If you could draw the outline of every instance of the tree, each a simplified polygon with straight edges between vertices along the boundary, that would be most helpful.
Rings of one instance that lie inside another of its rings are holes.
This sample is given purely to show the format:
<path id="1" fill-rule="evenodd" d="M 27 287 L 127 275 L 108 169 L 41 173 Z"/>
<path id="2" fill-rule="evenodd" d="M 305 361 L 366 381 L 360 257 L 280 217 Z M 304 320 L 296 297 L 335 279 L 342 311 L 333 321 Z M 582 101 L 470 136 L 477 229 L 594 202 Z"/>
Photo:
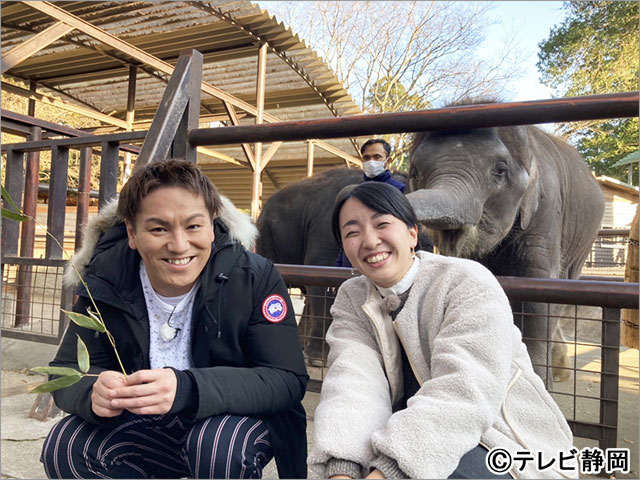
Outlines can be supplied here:
<path id="1" fill-rule="evenodd" d="M 286 2 L 259 2 L 270 12 L 289 25 L 315 50 L 324 58 L 340 80 L 366 113 L 396 112 L 437 107 L 469 97 L 498 97 L 506 88 L 509 82 L 522 73 L 522 58 L 513 38 L 505 39 L 502 50 L 489 57 L 475 54 L 484 41 L 485 31 L 493 23 L 489 15 L 493 6 L 486 2 L 407 1 L 332 1 Z M 408 166 L 408 135 L 387 135 L 394 148 L 395 167 L 402 170 Z"/>
<path id="2" fill-rule="evenodd" d="M 639 60 L 638 2 L 610 1 L 573 1 L 564 3 L 563 7 L 568 13 L 562 24 L 552 29 L 549 37 L 541 43 L 537 66 L 541 74 L 541 81 L 558 92 L 560 96 L 578 96 L 633 91 L 638 90 Z M 627 181 L 627 166 L 613 166 L 619 160 L 638 148 L 638 118 L 575 122 L 560 127 L 560 133 L 567 135 L 597 174 L 603 174 Z M 634 184 L 638 184 L 638 164 L 634 168 Z"/>
<path id="3" fill-rule="evenodd" d="M 58 124 L 70 126 L 77 129 L 81 128 L 98 126 L 99 122 L 81 115 L 61 109 L 55 106 L 40 103 L 36 103 L 35 114 L 37 118 Z M 28 100 L 17 95 L 3 91 L 1 97 L 1 105 L 3 109 L 28 115 Z M 79 178 L 80 155 L 78 150 L 72 149 L 69 152 L 68 187 L 78 188 Z M 39 182 L 44 183 L 49 183 L 51 172 L 51 156 L 49 151 L 43 151 L 40 155 Z M 98 189 L 99 185 L 100 157 L 94 153 L 92 160 L 91 189 Z M 19 143 L 27 141 L 22 137 L 1 132 L 1 143 Z M 30 88 L 25 83 L 8 76 L 3 75 L 1 80 L 25 89 Z M 2 182 L 4 182 L 4 168 L 3 170 Z M 20 198 L 15 200 L 20 203 Z"/>
<path id="4" fill-rule="evenodd" d="M 365 100 L 365 109 L 374 112 L 390 112 L 422 110 L 428 108 L 428 104 L 423 97 L 416 93 L 410 94 L 401 82 L 388 78 L 382 78 L 375 83 L 371 88 Z M 392 135 L 383 135 L 382 137 L 389 142 L 392 147 L 392 164 L 401 170 L 408 170 L 410 151 L 409 152 L 413 134 L 410 132 L 405 132 Z"/>

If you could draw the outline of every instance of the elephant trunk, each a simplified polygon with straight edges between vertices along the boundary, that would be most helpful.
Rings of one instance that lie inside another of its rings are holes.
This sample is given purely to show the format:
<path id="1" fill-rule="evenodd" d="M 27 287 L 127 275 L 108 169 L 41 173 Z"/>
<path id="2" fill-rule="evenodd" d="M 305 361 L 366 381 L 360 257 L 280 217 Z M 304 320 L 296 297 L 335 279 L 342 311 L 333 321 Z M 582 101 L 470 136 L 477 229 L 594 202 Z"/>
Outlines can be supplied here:
<path id="1" fill-rule="evenodd" d="M 438 189 L 421 189 L 406 195 L 416 213 L 419 222 L 434 230 L 454 230 L 459 229 L 466 225 L 477 225 L 482 215 L 482 204 L 467 194 L 464 198 L 453 191 Z"/>

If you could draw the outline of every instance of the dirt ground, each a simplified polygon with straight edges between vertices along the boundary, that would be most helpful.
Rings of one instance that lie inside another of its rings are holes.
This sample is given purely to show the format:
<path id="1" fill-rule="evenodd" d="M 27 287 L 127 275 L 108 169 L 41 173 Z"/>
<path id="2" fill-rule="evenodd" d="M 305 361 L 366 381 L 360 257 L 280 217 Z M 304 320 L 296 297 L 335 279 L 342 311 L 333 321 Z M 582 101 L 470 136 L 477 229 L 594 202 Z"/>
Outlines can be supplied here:
<path id="1" fill-rule="evenodd" d="M 26 394 L 11 394 L 15 387 L 40 380 L 39 376 L 27 374 L 28 368 L 39 365 L 46 365 L 55 353 L 56 346 L 1 338 L 1 359 L 2 375 L 1 380 L 2 402 L 0 408 L 1 451 L 0 456 L 0 478 L 44 478 L 44 471 L 39 461 L 40 450 L 45 437 L 51 427 L 60 417 L 43 422 L 28 417 L 36 397 Z M 567 417 L 587 421 L 597 421 L 599 410 L 598 402 L 588 398 L 575 398 L 572 392 L 588 397 L 599 397 L 600 348 L 592 345 L 599 342 L 600 323 L 589 319 L 599 316 L 599 309 L 584 309 L 578 315 L 582 320 L 577 321 L 579 345 L 570 354 L 570 360 L 575 367 L 585 371 L 569 381 L 556 384 L 554 397 Z M 625 474 L 617 474 L 615 478 L 639 478 L 639 426 L 638 398 L 639 358 L 637 350 L 623 347 L 620 350 L 618 427 L 617 444 L 618 448 L 628 448 L 630 452 L 630 472 Z M 308 392 L 304 401 L 309 419 L 308 437 L 310 441 L 313 429 L 313 413 L 319 394 Z M 574 443 L 579 449 L 598 446 L 596 441 L 575 437 Z M 273 462 L 264 471 L 264 478 L 278 478 Z M 311 378 L 321 378 L 321 369 L 310 368 Z M 574 338 L 573 325 L 564 330 L 568 338 Z M 302 310 L 302 300 L 294 299 L 295 311 Z M 567 392 L 572 395 L 562 395 Z"/>

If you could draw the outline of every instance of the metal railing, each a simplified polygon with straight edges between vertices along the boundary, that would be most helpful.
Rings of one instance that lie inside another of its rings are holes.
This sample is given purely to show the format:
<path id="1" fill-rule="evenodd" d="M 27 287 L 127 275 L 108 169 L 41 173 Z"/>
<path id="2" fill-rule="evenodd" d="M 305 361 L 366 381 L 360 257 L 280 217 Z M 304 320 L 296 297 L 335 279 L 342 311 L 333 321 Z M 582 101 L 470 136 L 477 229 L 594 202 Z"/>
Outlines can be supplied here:
<path id="1" fill-rule="evenodd" d="M 629 233 L 629 229 L 604 229 L 600 230 L 583 267 L 582 274 L 590 276 L 617 277 L 622 278 L 624 275 L 626 262 Z"/>
<path id="2" fill-rule="evenodd" d="M 6 187 L 12 197 L 19 201 L 24 197 L 24 211 L 34 217 L 37 194 L 38 164 L 30 153 L 51 150 L 52 165 L 46 228 L 52 236 L 47 238 L 45 259 L 33 259 L 34 226 L 3 220 L 2 239 L 3 313 L 2 334 L 56 343 L 62 331 L 63 322 L 56 310 L 71 303 L 70 292 L 52 293 L 53 324 L 36 332 L 25 331 L 34 327 L 31 322 L 35 299 L 47 296 L 38 290 L 38 278 L 44 276 L 43 285 L 53 282 L 57 286 L 61 267 L 64 242 L 64 227 L 69 149 L 81 150 L 79 199 L 75 243 L 79 247 L 81 227 L 87 221 L 90 160 L 93 146 L 101 148 L 99 204 L 103 205 L 117 193 L 119 150 L 132 149 L 139 153 L 137 165 L 171 155 L 195 160 L 196 146 L 332 138 L 413 131 L 490 127 L 638 116 L 638 92 L 497 104 L 470 105 L 417 112 L 407 112 L 209 129 L 197 129 L 197 114 L 199 103 L 200 55 L 192 53 L 190 57 L 181 55 L 149 132 L 135 132 L 38 141 L 37 126 L 30 142 L 1 145 L 6 158 Z M 618 389 L 619 308 L 638 308 L 638 285 L 615 282 L 585 282 L 504 277 L 500 280 L 511 301 L 530 301 L 572 305 L 576 314 L 567 317 L 577 333 L 567 347 L 573 349 L 575 361 L 570 370 L 575 378 L 584 374 L 597 374 L 599 379 L 598 418 L 585 421 L 579 418 L 579 399 L 587 396 L 575 385 L 570 392 L 553 392 L 556 397 L 565 395 L 572 399 L 573 414 L 565 413 L 577 435 L 597 439 L 603 448 L 615 446 Z M 340 269 L 313 270 L 321 267 L 278 266 L 291 286 L 316 285 L 335 288 L 351 274 Z M 597 350 L 602 365 L 597 370 L 586 368 L 578 360 L 589 347 Z M 599 339 L 595 341 L 580 338 L 579 329 L 584 322 L 597 325 Z M 594 305 L 602 311 L 594 318 L 577 310 Z M 315 389 L 325 372 L 321 364 L 312 381 L 311 388 Z M 144 140 L 143 149 L 126 145 Z"/>
<path id="3" fill-rule="evenodd" d="M 597 440 L 601 449 L 616 447 L 618 415 L 620 308 L 638 309 L 638 284 L 600 281 L 566 280 L 513 277 L 497 277 L 512 304 L 514 314 L 522 322 L 530 321 L 532 316 L 521 313 L 519 306 L 524 302 L 538 302 L 548 304 L 546 316 L 558 318 L 566 338 L 562 340 L 546 339 L 547 349 L 560 342 L 566 347 L 570 361 L 569 365 L 559 369 L 559 375 L 565 377 L 565 381 L 556 381 L 550 391 L 565 415 L 576 436 Z M 358 274 L 355 270 L 331 267 L 276 265 L 290 289 L 296 310 L 296 315 L 300 320 L 305 300 L 300 289 L 311 285 L 325 287 L 325 311 L 313 320 L 329 324 L 331 320 L 329 309 L 334 297 L 333 291 L 344 281 Z M 326 354 L 328 346 L 324 345 L 324 349 L 309 368 L 311 378 L 308 387 L 310 391 L 319 392 L 326 372 Z M 324 343 L 324 336 L 310 338 L 306 332 L 301 330 L 301 341 L 319 341 Z M 598 407 L 588 408 L 584 406 L 596 402 Z"/>

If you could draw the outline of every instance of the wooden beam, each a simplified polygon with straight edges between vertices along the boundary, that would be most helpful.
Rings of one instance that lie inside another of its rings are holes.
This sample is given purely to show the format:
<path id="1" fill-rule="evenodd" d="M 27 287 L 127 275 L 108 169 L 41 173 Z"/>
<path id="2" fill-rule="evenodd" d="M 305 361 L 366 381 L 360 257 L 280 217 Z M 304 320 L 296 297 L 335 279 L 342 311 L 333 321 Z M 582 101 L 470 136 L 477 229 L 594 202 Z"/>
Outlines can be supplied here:
<path id="1" fill-rule="evenodd" d="M 72 27 L 84 33 L 94 39 L 120 51 L 128 56 L 145 64 L 159 71 L 169 75 L 173 73 L 174 67 L 160 59 L 147 53 L 131 44 L 120 39 L 82 19 L 67 12 L 49 2 L 43 1 L 34 2 L 24 1 L 24 4 Z M 218 88 L 203 81 L 201 85 L 202 91 L 223 101 L 226 107 L 227 103 L 244 111 L 254 116 L 258 116 L 258 109 L 252 105 L 237 98 Z M 343 152 L 329 145 L 319 141 L 316 145 L 340 157 L 357 165 L 361 165 L 360 160 Z M 263 111 L 263 120 L 267 122 L 280 122 L 278 118 Z M 252 165 L 251 156 L 247 156 Z"/>
<path id="2" fill-rule="evenodd" d="M 284 142 L 277 141 L 279 142 L 273 142 L 269 147 L 263 156 L 262 161 L 263 169 L 265 169 L 268 163 L 272 158 L 278 150 L 283 143 Z"/>
<path id="3" fill-rule="evenodd" d="M 37 101 L 92 118 L 125 129 L 128 122 L 104 114 L 98 111 L 65 102 L 61 100 L 18 87 L 2 81 L 1 86 L 4 91 L 15 94 L 28 99 Z"/>
<path id="4" fill-rule="evenodd" d="M 347 154 L 339 149 L 328 143 L 321 141 L 314 140 L 314 144 L 320 148 L 341 158 L 348 162 L 350 162 L 358 167 L 362 168 L 362 161 L 358 158 Z"/>
<path id="5" fill-rule="evenodd" d="M 243 163 L 231 156 L 217 151 L 207 147 L 197 147 L 199 153 L 201 153 L 220 160 L 240 166 L 245 167 L 249 166 L 245 163 Z"/>
<path id="6" fill-rule="evenodd" d="M 312 140 L 308 140 L 307 145 L 308 149 L 307 154 L 307 177 L 311 177 L 313 175 L 313 171 L 314 149 L 314 141 Z"/>
<path id="7" fill-rule="evenodd" d="M 135 118 L 135 102 L 137 78 L 137 67 L 134 65 L 130 65 L 129 68 L 128 87 L 127 98 L 127 109 L 125 119 L 127 124 L 126 131 L 132 131 Z M 124 152 L 124 160 L 123 183 L 125 183 L 129 178 L 131 174 L 131 152 Z"/>
<path id="8" fill-rule="evenodd" d="M 159 71 L 169 75 L 173 73 L 174 67 L 168 63 L 109 33 L 49 2 L 45 1 L 32 2 L 28 1 L 21 2 L 27 6 L 39 11 L 76 29 L 96 40 L 129 56 Z M 202 91 L 228 103 L 255 116 L 258 114 L 257 108 L 210 84 L 202 81 Z M 272 122 L 277 122 L 278 118 L 265 114 L 265 120 Z"/>
<path id="9" fill-rule="evenodd" d="M 258 52 L 256 88 L 256 104 L 258 111 L 255 121 L 256 124 L 262 124 L 264 116 L 264 104 L 266 81 L 266 58 L 268 45 L 264 43 L 260 45 Z M 262 187 L 261 182 L 261 176 L 263 168 L 261 160 L 262 154 L 262 142 L 257 142 L 254 147 L 255 163 L 255 168 L 253 173 L 251 207 L 251 215 L 254 221 L 257 220 L 261 206 Z"/>
<path id="10" fill-rule="evenodd" d="M 61 22 L 57 22 L 28 40 L 15 47 L 1 58 L 1 72 L 3 74 L 12 68 L 73 30 L 74 28 Z"/>
<path id="11" fill-rule="evenodd" d="M 265 168 L 264 172 L 265 172 L 267 176 L 277 190 L 281 189 L 279 184 L 275 178 L 269 170 Z"/>
<path id="12" fill-rule="evenodd" d="M 171 78 L 164 92 L 150 128 L 144 142 L 134 168 L 134 172 L 151 161 L 165 160 L 177 147 L 179 156 L 186 155 L 188 141 L 186 123 L 193 113 L 189 107 L 190 102 L 193 95 L 193 76 L 200 78 L 198 73 L 202 63 L 202 55 L 193 49 L 189 55 L 180 55 L 175 73 Z M 200 104 L 199 99 L 200 90 L 196 89 L 198 113 Z M 180 135 L 180 129 L 184 131 Z"/>
<path id="13" fill-rule="evenodd" d="M 207 124 L 211 122 L 215 122 L 228 121 L 230 117 L 226 114 L 221 113 L 219 114 L 207 114 L 199 116 L 199 124 Z M 147 130 L 150 126 L 153 120 L 138 120 L 133 123 L 133 130 Z M 238 116 L 238 118 L 246 117 L 246 112 L 241 112 Z M 98 129 L 98 127 L 95 127 L 94 130 Z M 88 131 L 88 129 L 85 130 Z"/>
<path id="14" fill-rule="evenodd" d="M 35 117 L 36 102 L 32 99 L 29 99 L 28 102 L 27 114 L 32 117 Z M 29 90 L 35 93 L 36 93 L 37 87 L 37 82 L 33 81 L 29 81 Z"/>
<path id="15" fill-rule="evenodd" d="M 254 155 L 250 145 L 244 142 L 241 146 L 246 157 L 249 163 L 251 170 L 255 172 L 256 164 Z M 233 105 L 227 102 L 223 102 L 224 107 L 233 125 L 239 125 L 239 120 Z"/>
<path id="16" fill-rule="evenodd" d="M 50 259 L 55 258 L 59 259 L 63 257 L 66 202 L 67 190 L 67 180 L 69 157 L 69 149 L 64 147 L 54 146 L 51 150 L 51 169 L 49 187 L 49 195 L 47 213 L 47 230 L 48 234 L 46 238 L 45 249 L 45 258 Z"/>

